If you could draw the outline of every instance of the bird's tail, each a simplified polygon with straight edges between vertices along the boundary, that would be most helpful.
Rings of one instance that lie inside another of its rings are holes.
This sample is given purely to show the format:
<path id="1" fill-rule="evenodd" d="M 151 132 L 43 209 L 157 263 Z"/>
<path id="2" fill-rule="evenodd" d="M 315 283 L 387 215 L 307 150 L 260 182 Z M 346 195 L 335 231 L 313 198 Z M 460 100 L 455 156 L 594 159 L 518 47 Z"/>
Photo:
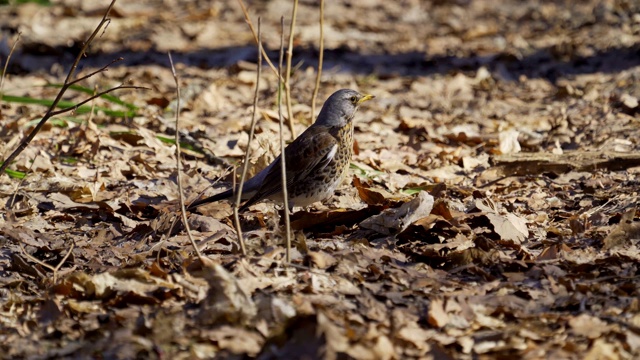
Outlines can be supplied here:
<path id="1" fill-rule="evenodd" d="M 202 199 L 197 200 L 189 205 L 187 208 L 188 211 L 191 211 L 200 206 L 208 203 L 217 202 L 217 201 L 230 199 L 233 195 L 233 189 L 229 189 L 227 190 L 222 192 L 218 194 Z"/>
<path id="2" fill-rule="evenodd" d="M 228 200 L 232 201 L 236 198 L 233 189 L 229 189 L 220 193 L 203 199 L 197 200 L 188 206 L 186 210 L 191 211 L 200 206 L 206 204 L 216 202 L 222 200 Z M 252 201 L 255 191 L 251 190 L 247 190 L 242 192 L 242 201 L 248 200 L 249 205 L 245 204 L 241 209 L 243 212 L 248 206 L 253 204 L 258 201 L 254 200 Z M 245 183 L 245 187 L 249 187 L 246 185 L 249 183 Z"/>

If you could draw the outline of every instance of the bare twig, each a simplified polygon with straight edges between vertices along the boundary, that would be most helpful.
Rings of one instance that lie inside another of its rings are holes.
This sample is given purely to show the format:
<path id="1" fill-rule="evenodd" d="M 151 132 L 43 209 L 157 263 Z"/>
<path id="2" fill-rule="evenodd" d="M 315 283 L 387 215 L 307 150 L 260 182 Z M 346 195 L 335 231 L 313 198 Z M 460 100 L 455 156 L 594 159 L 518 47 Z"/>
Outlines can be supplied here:
<path id="1" fill-rule="evenodd" d="M 249 257 L 249 259 L 257 261 L 266 261 L 278 265 L 282 265 L 285 267 L 289 267 L 297 269 L 306 271 L 313 274 L 325 276 L 331 276 L 325 272 L 321 272 L 315 270 L 309 266 L 300 265 L 280 260 L 272 259 L 262 256 L 256 256 L 254 257 Z"/>
<path id="2" fill-rule="evenodd" d="M 247 174 L 251 146 L 250 145 L 253 140 L 255 132 L 255 128 L 257 120 L 256 116 L 260 81 L 262 69 L 262 49 L 261 26 L 261 19 L 259 16 L 258 21 L 258 38 L 257 43 L 258 49 L 257 74 L 255 90 L 253 102 L 253 107 L 249 138 L 247 147 L 245 154 L 241 176 L 237 189 L 235 205 L 233 209 L 234 213 L 234 220 L 239 244 L 240 244 L 243 256 L 246 256 L 246 250 L 238 213 L 242 197 L 242 193 L 244 184 Z"/>
<path id="3" fill-rule="evenodd" d="M 196 252 L 196 254 L 200 261 L 204 264 L 204 261 L 201 253 L 193 238 L 189 227 L 184 201 L 182 183 L 181 160 L 180 147 L 179 122 L 181 102 L 181 97 L 179 80 L 172 58 L 170 51 L 168 55 L 171 67 L 171 71 L 176 85 L 176 94 L 177 98 L 175 122 L 175 126 L 176 130 L 175 134 L 176 150 L 177 178 L 178 192 L 178 196 L 182 218 L 187 236 Z"/>
<path id="4" fill-rule="evenodd" d="M 60 115 L 60 114 L 75 110 L 79 107 L 93 100 L 111 92 L 118 90 L 127 89 L 148 90 L 149 88 L 144 87 L 140 86 L 126 85 L 121 84 L 113 88 L 108 89 L 94 95 L 72 106 L 54 111 L 48 113 L 47 115 L 49 115 L 47 119 L 53 116 Z"/>
<path id="5" fill-rule="evenodd" d="M 21 242 L 18 243 L 24 255 L 30 260 L 52 271 L 53 273 L 53 283 L 55 283 L 57 276 L 57 272 L 66 261 L 71 253 L 75 246 L 75 242 L 72 242 L 72 244 L 68 251 L 63 258 L 56 267 L 54 267 L 36 258 L 28 253 Z"/>
<path id="6" fill-rule="evenodd" d="M 87 120 L 86 124 L 87 128 L 89 125 L 93 120 L 95 109 L 96 103 L 94 100 L 91 105 L 91 109 L 89 117 Z M 95 96 L 98 90 L 98 86 L 96 85 L 95 84 L 93 95 Z M 98 173 L 100 172 L 96 172 L 96 174 Z"/>
<path id="7" fill-rule="evenodd" d="M 289 82 L 284 82 L 281 74 L 271 61 L 263 46 L 261 50 L 264 59 L 277 77 L 281 83 L 283 83 L 287 91 L 289 88 Z M 251 20 L 247 9 L 242 0 L 238 0 L 239 5 L 240 5 L 244 15 L 247 23 L 254 37 L 254 41 L 258 42 L 258 36 Z M 291 117 L 288 121 L 288 125 L 291 132 L 293 138 L 295 138 L 295 130 L 293 126 L 293 120 Z"/>
<path id="8" fill-rule="evenodd" d="M 21 242 L 20 242 L 18 243 L 24 255 L 30 260 L 52 271 L 54 271 L 55 269 L 56 268 L 34 257 L 28 253 Z"/>
<path id="9" fill-rule="evenodd" d="M 286 98 L 287 112 L 289 124 L 290 129 L 292 134 L 292 138 L 295 138 L 296 136 L 293 125 L 293 118 L 290 85 L 291 65 L 293 53 L 293 43 L 295 24 L 297 12 L 298 4 L 298 0 L 293 0 L 293 6 L 290 27 L 289 40 L 287 50 L 287 60 L 285 77 L 286 87 Z"/>
<path id="10" fill-rule="evenodd" d="M 120 61 L 124 60 L 124 58 L 120 57 L 116 59 L 114 59 L 109 63 L 101 68 L 74 80 L 68 83 L 69 86 L 76 84 L 93 76 L 99 73 L 101 73 L 107 71 L 110 66 Z M 69 81 L 68 77 L 65 81 Z"/>
<path id="11" fill-rule="evenodd" d="M 72 80 L 76 73 L 80 60 L 84 57 L 89 46 L 102 29 L 106 28 L 110 21 L 109 14 L 116 0 L 112 0 L 105 12 L 103 18 L 84 44 L 74 61 L 56 97 L 43 117 L 27 136 L 22 140 L 18 146 L 0 166 L 0 176 L 14 159 L 24 150 L 49 119 L 54 116 L 75 109 L 79 106 L 105 94 L 116 90 L 125 89 L 144 89 L 140 87 L 122 85 L 107 90 L 93 96 L 86 100 L 79 103 L 72 107 L 54 111 L 60 101 L 67 90 L 74 84 L 100 72 L 106 71 L 109 65 L 118 60 L 114 60 L 108 65 L 87 75 L 81 77 L 75 80 Z"/>
<path id="12" fill-rule="evenodd" d="M 281 165 L 282 195 L 284 204 L 286 249 L 286 262 L 290 264 L 291 239 L 288 193 L 286 171 L 286 166 L 285 145 L 283 131 L 282 100 L 282 84 L 278 88 L 278 112 L 280 129 Z M 278 68 L 280 73 L 282 72 L 284 49 L 284 19 L 282 16 L 281 21 L 281 39 L 279 57 L 279 64 Z"/>
<path id="13" fill-rule="evenodd" d="M 38 154 L 36 154 L 36 155 L 31 162 L 29 169 L 25 172 L 25 176 L 16 184 L 11 200 L 9 203 L 13 209 L 14 205 L 15 207 L 15 200 L 18 191 L 24 182 L 27 177 L 27 173 L 28 175 L 31 171 L 33 167 L 38 156 Z"/>
<path id="14" fill-rule="evenodd" d="M 3 91 L 4 83 L 8 67 L 8 65 L 17 45 L 20 40 L 21 36 L 21 32 L 18 32 L 16 39 L 13 44 L 10 50 L 4 65 L 2 73 L 0 79 L 0 100 L 2 100 L 3 96 Z"/>
<path id="15" fill-rule="evenodd" d="M 67 253 L 54 269 L 53 280 L 54 284 L 56 282 L 57 274 L 59 270 L 66 261 L 70 255 L 75 246 L 75 240 L 74 242 L 72 238 L 72 243 Z"/>
<path id="16" fill-rule="evenodd" d="M 320 25 L 319 46 L 319 53 L 317 74 L 316 79 L 315 86 L 313 92 L 311 104 L 311 124 L 314 121 L 316 105 L 316 101 L 320 85 L 323 63 L 324 41 L 324 0 L 320 0 L 320 15 L 319 21 Z"/>
<path id="17" fill-rule="evenodd" d="M 253 35 L 255 43 L 259 42 L 257 33 L 250 18 L 248 11 L 242 0 L 238 0 L 239 5 L 240 5 L 242 10 L 245 17 L 245 21 L 246 21 Z M 271 61 L 263 47 L 262 49 L 262 53 L 265 60 L 272 70 L 276 76 L 280 77 L 279 73 L 277 69 Z M 282 80 L 282 78 L 279 79 Z"/>

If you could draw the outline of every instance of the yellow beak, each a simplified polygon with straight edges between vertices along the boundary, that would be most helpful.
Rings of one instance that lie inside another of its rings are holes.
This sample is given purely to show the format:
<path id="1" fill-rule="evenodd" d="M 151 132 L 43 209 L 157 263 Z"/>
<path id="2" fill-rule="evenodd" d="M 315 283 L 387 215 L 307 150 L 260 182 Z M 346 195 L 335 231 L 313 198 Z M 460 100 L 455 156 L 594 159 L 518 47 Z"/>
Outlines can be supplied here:
<path id="1" fill-rule="evenodd" d="M 373 95 L 368 94 L 364 94 L 362 98 L 358 101 L 358 105 L 362 104 L 362 103 L 372 99 L 376 97 Z"/>

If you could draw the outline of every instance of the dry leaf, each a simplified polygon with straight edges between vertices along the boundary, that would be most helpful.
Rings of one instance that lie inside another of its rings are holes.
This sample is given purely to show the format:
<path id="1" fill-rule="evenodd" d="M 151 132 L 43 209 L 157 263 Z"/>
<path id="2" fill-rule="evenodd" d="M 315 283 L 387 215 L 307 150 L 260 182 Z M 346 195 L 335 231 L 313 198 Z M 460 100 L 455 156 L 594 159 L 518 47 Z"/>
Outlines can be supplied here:
<path id="1" fill-rule="evenodd" d="M 373 216 L 360 223 L 361 227 L 374 230 L 382 234 L 389 235 L 401 232 L 418 219 L 428 216 L 433 208 L 434 199 L 431 195 L 424 191 L 420 191 L 415 198 L 405 203 L 398 208 L 385 210 L 381 214 Z"/>
<path id="2" fill-rule="evenodd" d="M 475 203 L 476 207 L 481 210 L 486 212 L 486 216 L 490 221 L 494 228 L 494 231 L 504 240 L 519 243 L 528 238 L 529 234 L 526 220 L 514 214 L 510 213 L 502 215 L 498 212 L 496 204 L 488 199 L 478 199 Z"/>
<path id="3" fill-rule="evenodd" d="M 206 281 L 209 285 L 208 295 L 201 303 L 199 319 L 203 324 L 214 324 L 219 322 L 223 322 L 233 324 L 246 324 L 253 320 L 257 313 L 257 308 L 251 297 L 232 274 L 227 271 L 219 264 L 204 267 Z"/>
<path id="4" fill-rule="evenodd" d="M 629 243 L 633 239 L 640 239 L 640 223 L 633 220 L 636 213 L 636 208 L 634 207 L 625 212 L 622 216 L 619 223 L 604 240 L 603 250 L 606 250 Z"/>
<path id="5" fill-rule="evenodd" d="M 449 321 L 449 318 L 447 314 L 444 309 L 444 305 L 442 300 L 438 299 L 433 299 L 429 305 L 428 318 L 429 324 L 433 325 L 432 326 L 440 328 L 446 326 Z"/>

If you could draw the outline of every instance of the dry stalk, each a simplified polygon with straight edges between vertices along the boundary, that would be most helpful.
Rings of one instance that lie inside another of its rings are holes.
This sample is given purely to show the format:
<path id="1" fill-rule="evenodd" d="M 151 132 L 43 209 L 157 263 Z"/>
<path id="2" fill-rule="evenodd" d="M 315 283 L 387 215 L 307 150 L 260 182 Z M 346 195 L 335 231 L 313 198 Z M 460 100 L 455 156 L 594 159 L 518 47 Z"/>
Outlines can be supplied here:
<path id="1" fill-rule="evenodd" d="M 3 96 L 3 91 L 4 83 L 8 67 L 8 65 L 17 45 L 20 40 L 21 36 L 21 32 L 18 32 L 16 39 L 13 44 L 10 50 L 4 65 L 2 73 L 0 79 L 0 100 L 2 100 Z"/>
<path id="2" fill-rule="evenodd" d="M 291 66 L 292 59 L 293 53 L 293 43 L 295 24 L 297 13 L 298 4 L 298 0 L 294 0 L 293 3 L 292 16 L 291 18 L 289 38 L 287 50 L 287 60 L 285 77 L 286 87 L 285 89 L 286 93 L 287 113 L 291 131 L 292 133 L 292 138 L 297 137 L 292 125 L 293 123 L 293 118 L 291 96 L 290 86 Z M 281 71 L 279 71 L 279 72 L 281 76 Z"/>
<path id="3" fill-rule="evenodd" d="M 317 74 L 311 102 L 311 124 L 314 121 L 316 105 L 316 101 L 320 85 L 323 63 L 324 41 L 324 0 L 320 0 L 320 10 L 319 21 L 320 25 L 319 42 L 319 53 Z"/>
<path id="4" fill-rule="evenodd" d="M 84 104 L 94 99 L 111 92 L 122 89 L 147 89 L 143 87 L 126 85 L 122 84 L 98 93 L 79 103 L 74 106 L 54 111 L 60 101 L 67 90 L 73 85 L 89 78 L 99 73 L 106 71 L 109 66 L 115 62 L 122 60 L 122 58 L 114 60 L 109 64 L 89 74 L 73 80 L 72 79 L 75 75 L 80 61 L 85 54 L 89 46 L 103 27 L 106 27 L 111 20 L 108 16 L 116 0 L 112 0 L 104 14 L 103 18 L 84 44 L 74 61 L 55 99 L 40 121 L 26 137 L 22 140 L 18 146 L 0 166 L 0 176 L 8 166 L 29 144 L 44 125 L 51 117 L 67 112 L 71 111 Z"/>
<path id="5" fill-rule="evenodd" d="M 89 122 L 90 124 L 93 120 L 94 115 L 95 111 L 96 102 L 94 100 L 91 105 L 91 110 L 89 116 L 89 117 L 86 123 L 86 124 L 88 128 Z M 98 86 L 96 85 L 95 84 L 93 95 L 95 95 L 98 90 Z"/>
<path id="6" fill-rule="evenodd" d="M 188 222 L 184 200 L 182 184 L 181 157 L 179 123 L 181 103 L 181 94 L 180 89 L 179 80 L 172 58 L 170 51 L 168 54 L 172 73 L 176 86 L 176 94 L 177 98 L 175 122 L 176 161 L 177 167 L 177 174 L 178 196 L 182 218 L 188 238 L 195 251 L 198 258 L 203 265 L 204 263 L 203 257 L 191 233 Z"/>
<path id="7" fill-rule="evenodd" d="M 271 69 L 278 78 L 280 83 L 284 84 L 285 87 L 288 91 L 289 87 L 289 82 L 284 82 L 280 72 L 274 65 L 271 61 L 267 54 L 265 49 L 261 45 L 261 51 L 264 59 L 267 63 Z M 254 38 L 254 41 L 258 42 L 258 36 L 251 20 L 247 9 L 242 0 L 237 0 L 240 6 L 245 17 L 245 21 L 246 21 L 251 31 Z M 288 126 L 292 135 L 292 138 L 295 138 L 295 130 L 293 124 L 293 119 L 289 117 L 288 122 Z"/>
<path id="8" fill-rule="evenodd" d="M 25 175 L 16 185 L 10 201 L 9 204 L 11 204 L 12 209 L 15 205 L 15 200 L 18 191 L 26 179 L 27 177 L 26 175 L 30 173 L 35 163 L 35 161 L 38 157 L 39 156 L 37 153 L 36 155 L 31 162 L 31 163 L 28 170 L 26 171 Z"/>
<path id="9" fill-rule="evenodd" d="M 312 274 L 330 277 L 330 275 L 325 272 L 321 272 L 313 269 L 312 267 L 308 266 L 301 265 L 265 257 L 249 257 L 249 259 L 257 261 L 266 261 L 277 265 L 281 265 L 284 267 L 289 267 L 305 271 Z"/>
<path id="10" fill-rule="evenodd" d="M 257 71 L 256 83 L 253 102 L 252 116 L 251 121 L 249 137 L 247 148 L 245 154 L 240 181 L 237 188 L 235 205 L 233 209 L 234 213 L 234 220 L 239 244 L 240 244 L 243 256 L 246 256 L 246 250 L 238 213 L 242 197 L 243 186 L 246 179 L 248 168 L 251 147 L 250 145 L 254 137 L 257 120 L 256 116 L 260 81 L 262 70 L 262 51 L 261 24 L 261 19 L 259 16 L 258 21 L 258 35 L 257 44 L 258 48 Z"/>
<path id="11" fill-rule="evenodd" d="M 38 259 L 26 252 L 26 250 L 21 242 L 18 243 L 24 255 L 30 260 L 52 271 L 53 273 L 52 282 L 55 283 L 57 278 L 57 273 L 63 264 L 65 263 L 75 246 L 75 241 L 73 241 L 71 246 L 68 251 L 63 258 L 58 264 L 58 265 L 54 267 Z"/>
<path id="12" fill-rule="evenodd" d="M 286 263 L 290 263 L 291 258 L 290 254 L 291 250 L 291 239 L 290 220 L 288 195 L 286 171 L 286 163 L 285 144 L 283 131 L 284 125 L 283 126 L 282 105 L 282 84 L 279 84 L 278 89 L 278 112 L 280 129 L 281 165 L 281 174 L 285 221 L 286 255 Z M 284 19 L 282 16 L 281 21 L 281 38 L 279 56 L 279 63 L 278 68 L 280 76 L 281 74 L 283 64 L 284 46 Z"/>

